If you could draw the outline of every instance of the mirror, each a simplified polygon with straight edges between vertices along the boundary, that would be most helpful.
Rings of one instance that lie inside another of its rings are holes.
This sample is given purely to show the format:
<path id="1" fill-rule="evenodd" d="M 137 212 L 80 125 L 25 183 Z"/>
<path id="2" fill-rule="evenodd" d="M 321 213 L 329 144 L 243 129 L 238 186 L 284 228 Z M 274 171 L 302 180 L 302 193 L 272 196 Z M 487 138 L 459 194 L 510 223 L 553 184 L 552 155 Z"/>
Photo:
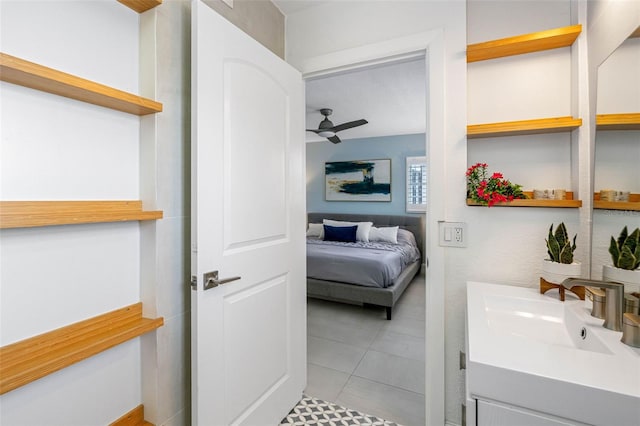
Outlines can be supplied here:
<path id="1" fill-rule="evenodd" d="M 640 226 L 640 27 L 628 38 L 599 66 L 597 76 L 596 128 L 594 170 L 594 200 L 591 275 L 593 279 L 603 279 L 603 265 L 612 265 L 611 256 L 608 251 L 611 237 L 617 238 L 624 226 L 628 227 L 630 231 Z M 638 291 L 638 289 L 624 289 L 628 291 Z"/>

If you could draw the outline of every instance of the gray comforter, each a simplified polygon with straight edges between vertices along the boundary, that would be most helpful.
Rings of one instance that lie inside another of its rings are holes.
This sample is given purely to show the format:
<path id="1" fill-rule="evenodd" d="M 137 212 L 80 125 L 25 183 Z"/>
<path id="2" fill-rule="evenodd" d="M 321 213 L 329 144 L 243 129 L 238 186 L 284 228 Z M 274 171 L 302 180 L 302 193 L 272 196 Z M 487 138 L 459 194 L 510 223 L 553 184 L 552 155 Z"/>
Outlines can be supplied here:
<path id="1" fill-rule="evenodd" d="M 316 238 L 307 238 L 307 276 L 316 279 L 349 283 L 364 286 L 385 288 L 391 285 L 406 266 L 420 259 L 420 253 L 414 242 L 409 241 L 414 238 L 403 238 L 399 237 L 399 244 L 395 244 L 380 242 L 363 242 L 347 243 L 321 240 Z"/>

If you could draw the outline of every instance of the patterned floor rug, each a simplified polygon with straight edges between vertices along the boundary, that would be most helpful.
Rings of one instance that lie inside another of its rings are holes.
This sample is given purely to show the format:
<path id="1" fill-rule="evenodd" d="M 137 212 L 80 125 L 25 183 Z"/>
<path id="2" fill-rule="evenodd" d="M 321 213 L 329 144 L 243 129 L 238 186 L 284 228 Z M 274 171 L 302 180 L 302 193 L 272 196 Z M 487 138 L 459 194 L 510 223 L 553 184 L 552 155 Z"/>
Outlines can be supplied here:
<path id="1" fill-rule="evenodd" d="M 315 425 L 337 426 L 356 425 L 395 426 L 401 426 L 396 423 L 384 420 L 377 417 L 361 413 L 355 410 L 345 408 L 332 403 L 326 402 L 312 397 L 304 396 L 302 400 L 292 409 L 285 419 L 282 420 L 281 425 L 294 425 L 298 426 Z"/>

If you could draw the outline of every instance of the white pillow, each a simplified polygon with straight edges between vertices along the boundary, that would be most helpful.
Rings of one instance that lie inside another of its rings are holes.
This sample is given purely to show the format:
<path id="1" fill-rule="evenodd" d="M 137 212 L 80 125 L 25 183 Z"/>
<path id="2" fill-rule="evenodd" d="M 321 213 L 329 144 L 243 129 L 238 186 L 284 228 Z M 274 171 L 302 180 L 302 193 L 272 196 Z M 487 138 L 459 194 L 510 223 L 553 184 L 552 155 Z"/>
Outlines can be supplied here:
<path id="1" fill-rule="evenodd" d="M 324 225 L 320 223 L 308 223 L 307 237 L 313 237 L 317 238 L 324 239 Z"/>
<path id="2" fill-rule="evenodd" d="M 323 224 L 331 226 L 338 227 L 352 226 L 356 225 L 358 226 L 356 236 L 356 240 L 365 242 L 369 242 L 369 235 L 373 222 L 359 222 L 337 221 L 333 220 L 323 219 Z"/>
<path id="3" fill-rule="evenodd" d="M 397 237 L 399 226 L 393 227 L 385 227 L 379 228 L 373 227 L 371 228 L 369 237 L 370 241 L 379 241 L 392 243 L 397 245 Z"/>

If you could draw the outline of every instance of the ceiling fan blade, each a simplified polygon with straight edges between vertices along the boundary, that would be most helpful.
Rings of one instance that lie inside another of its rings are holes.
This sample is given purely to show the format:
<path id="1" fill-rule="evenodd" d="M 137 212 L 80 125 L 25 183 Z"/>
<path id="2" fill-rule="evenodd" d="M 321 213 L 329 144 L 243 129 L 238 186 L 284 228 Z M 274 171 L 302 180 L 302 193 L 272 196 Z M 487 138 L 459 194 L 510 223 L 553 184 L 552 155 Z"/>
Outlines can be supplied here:
<path id="1" fill-rule="evenodd" d="M 321 129 L 306 129 L 306 131 L 308 131 L 316 133 L 316 134 L 322 131 Z"/>
<path id="2" fill-rule="evenodd" d="M 333 136 L 326 139 L 330 140 L 329 141 L 335 144 L 342 142 L 338 136 Z"/>
<path id="3" fill-rule="evenodd" d="M 345 123 L 336 126 L 331 129 L 335 132 L 336 132 L 363 125 L 368 123 L 368 121 L 364 119 L 360 119 L 360 120 L 353 121 Z"/>

